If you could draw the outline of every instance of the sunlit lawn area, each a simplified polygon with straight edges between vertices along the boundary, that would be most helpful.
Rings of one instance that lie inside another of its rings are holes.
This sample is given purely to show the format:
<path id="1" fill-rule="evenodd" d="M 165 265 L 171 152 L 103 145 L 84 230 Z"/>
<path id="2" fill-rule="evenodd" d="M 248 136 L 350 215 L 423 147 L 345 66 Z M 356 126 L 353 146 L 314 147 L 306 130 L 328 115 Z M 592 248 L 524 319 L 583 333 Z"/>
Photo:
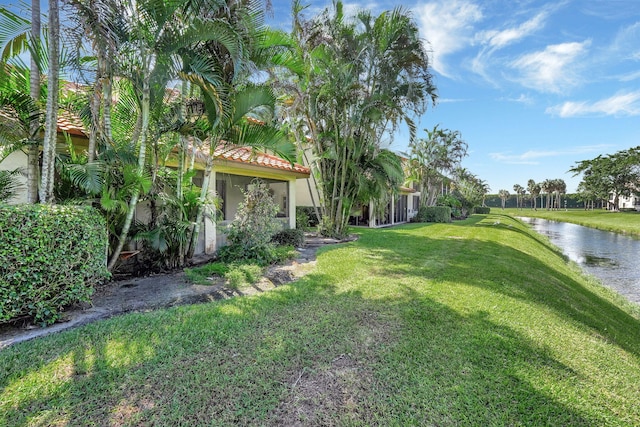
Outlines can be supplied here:
<path id="1" fill-rule="evenodd" d="M 417 224 L 378 230 L 359 230 L 359 241 L 327 248 L 319 255 L 316 269 L 300 281 L 260 295 L 119 317 L 0 351 L 0 425 L 329 425 L 522 425 L 640 425 L 640 310 L 584 276 L 547 242 L 507 215 L 490 214 L 451 224 Z"/>
<path id="2" fill-rule="evenodd" d="M 502 210 L 499 208 L 492 208 L 492 212 L 499 213 L 506 213 L 513 216 L 521 216 L 542 218 L 546 219 L 573 223 L 603 230 L 627 233 L 640 235 L 640 213 L 636 212 L 615 212 L 599 209 L 592 210 L 576 209 L 549 211 L 542 209 L 534 210 L 529 208 L 517 209 L 513 208 Z"/>

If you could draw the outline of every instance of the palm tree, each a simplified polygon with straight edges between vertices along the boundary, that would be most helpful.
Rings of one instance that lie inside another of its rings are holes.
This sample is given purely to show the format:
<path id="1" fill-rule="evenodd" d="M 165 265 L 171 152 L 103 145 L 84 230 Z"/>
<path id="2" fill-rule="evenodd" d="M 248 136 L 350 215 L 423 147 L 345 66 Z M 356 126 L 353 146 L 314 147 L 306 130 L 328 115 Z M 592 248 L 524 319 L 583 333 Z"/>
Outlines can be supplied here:
<path id="1" fill-rule="evenodd" d="M 31 41 L 30 45 L 31 49 L 30 62 L 30 94 L 33 101 L 36 103 L 40 100 L 40 82 L 41 72 L 37 58 L 39 58 L 41 25 L 40 10 L 40 0 L 31 0 Z M 39 165 L 38 159 L 39 155 L 38 145 L 33 142 L 27 146 L 27 201 L 30 203 L 36 203 L 38 195 L 37 193 L 38 187 L 37 176 Z M 33 119 L 30 126 L 30 134 L 36 135 L 40 126 L 39 120 Z"/>
<path id="2" fill-rule="evenodd" d="M 411 120 L 412 114 L 423 112 L 428 100 L 435 100 L 435 90 L 429 70 L 427 53 L 419 38 L 417 27 L 407 12 L 401 9 L 385 12 L 374 18 L 367 10 L 358 14 L 353 23 L 344 18 L 342 2 L 335 2 L 333 14 L 327 10 L 310 22 L 304 22 L 300 17 L 301 7 L 295 2 L 291 53 L 296 59 L 297 68 L 281 81 L 280 87 L 297 86 L 294 93 L 303 95 L 292 101 L 303 121 L 295 122 L 299 141 L 308 138 L 316 161 L 312 166 L 320 178 L 323 214 L 323 233 L 343 235 L 351 208 L 361 196 L 356 180 L 351 180 L 352 172 L 361 169 L 361 153 L 368 153 L 367 158 L 372 159 L 381 154 L 380 141 L 382 136 L 403 122 L 407 123 L 413 135 L 415 126 Z M 384 155 L 380 160 L 392 158 Z"/>
<path id="3" fill-rule="evenodd" d="M 544 206 L 548 211 L 550 208 L 550 203 L 551 193 L 553 190 L 553 184 L 552 180 L 548 179 L 547 179 L 540 183 L 541 191 L 540 196 L 541 194 L 541 208 L 543 207 L 542 198 L 544 194 L 546 197 L 546 203 Z"/>
<path id="4" fill-rule="evenodd" d="M 516 205 L 519 210 L 522 206 L 522 193 L 524 189 L 521 185 L 517 184 L 513 185 L 513 189 L 516 195 Z"/>
<path id="5" fill-rule="evenodd" d="M 566 185 L 565 181 L 561 179 L 557 179 L 556 182 L 555 188 L 556 194 L 556 206 L 558 210 L 561 208 L 562 202 L 561 204 L 562 197 L 566 192 Z"/>
<path id="6" fill-rule="evenodd" d="M 14 170 L 0 170 L 0 204 L 9 200 L 16 196 L 21 188 L 20 182 L 18 178 L 21 172 L 19 168 Z"/>
<path id="7" fill-rule="evenodd" d="M 232 89 L 228 92 L 227 100 L 231 114 L 223 116 L 214 121 L 212 116 L 209 120 L 210 126 L 207 131 L 209 135 L 205 142 L 209 153 L 204 172 L 203 185 L 201 189 L 199 207 L 189 247 L 188 256 L 192 256 L 196 246 L 201 221 L 204 211 L 204 203 L 208 196 L 208 187 L 209 177 L 213 170 L 214 151 L 219 145 L 231 142 L 236 144 L 271 150 L 292 161 L 295 157 L 295 147 L 280 130 L 261 121 L 247 120 L 247 118 L 266 118 L 265 114 L 272 114 L 275 107 L 276 99 L 271 90 L 264 86 L 248 85 L 242 88 Z"/>
<path id="8" fill-rule="evenodd" d="M 540 193 L 541 189 L 540 184 L 535 183 L 534 179 L 529 179 L 527 183 L 527 188 L 530 194 L 531 194 L 532 208 L 537 211 L 536 204 L 537 197 Z"/>
<path id="9" fill-rule="evenodd" d="M 40 123 L 40 111 L 38 105 L 24 89 L 28 87 L 29 71 L 24 68 L 14 67 L 7 64 L 0 65 L 2 69 L 0 75 L 0 108 L 4 114 L 0 118 L 0 161 L 13 152 L 30 145 L 36 145 L 40 126 L 34 128 L 32 125 L 34 121 Z"/>
<path id="10" fill-rule="evenodd" d="M 412 178 L 420 184 L 422 189 L 426 193 L 421 199 L 422 206 L 429 206 L 434 205 L 444 174 L 452 173 L 458 168 L 461 161 L 466 155 L 468 146 L 461 137 L 460 132 L 446 129 L 440 129 L 437 124 L 432 130 L 427 130 L 427 139 L 420 139 L 410 142 L 410 161 Z"/>
<path id="11" fill-rule="evenodd" d="M 481 205 L 482 207 L 486 207 L 485 201 L 487 195 L 491 190 L 490 186 L 486 180 L 480 180 L 479 178 L 475 178 L 477 179 L 477 185 L 481 195 Z"/>
<path id="12" fill-rule="evenodd" d="M 39 0 L 31 0 L 31 22 L 4 8 L 0 8 L 0 63 L 7 65 L 9 60 L 13 60 L 12 67 L 22 68 L 21 59 L 15 60 L 23 53 L 29 51 L 30 55 L 30 71 L 29 84 L 17 89 L 23 92 L 26 87 L 30 87 L 30 95 L 35 106 L 39 108 L 41 96 L 41 87 L 40 83 L 42 66 L 41 31 L 40 4 Z M 36 203 L 38 199 L 38 181 L 40 133 L 41 126 L 39 114 L 33 114 L 28 133 L 31 137 L 23 140 L 22 148 L 26 149 L 27 157 L 27 203 Z"/>
<path id="13" fill-rule="evenodd" d="M 503 210 L 505 209 L 507 200 L 510 196 L 509 190 L 501 189 L 498 194 L 501 200 L 501 205 Z"/>
<path id="14" fill-rule="evenodd" d="M 43 144 L 42 167 L 42 172 L 39 196 L 41 203 L 53 203 L 54 172 L 56 152 L 57 132 L 58 103 L 59 83 L 59 48 L 60 42 L 59 29 L 60 31 L 59 19 L 58 0 L 49 0 L 48 27 L 48 59 L 49 63 L 47 85 L 47 96 L 45 122 L 45 128 Z"/>

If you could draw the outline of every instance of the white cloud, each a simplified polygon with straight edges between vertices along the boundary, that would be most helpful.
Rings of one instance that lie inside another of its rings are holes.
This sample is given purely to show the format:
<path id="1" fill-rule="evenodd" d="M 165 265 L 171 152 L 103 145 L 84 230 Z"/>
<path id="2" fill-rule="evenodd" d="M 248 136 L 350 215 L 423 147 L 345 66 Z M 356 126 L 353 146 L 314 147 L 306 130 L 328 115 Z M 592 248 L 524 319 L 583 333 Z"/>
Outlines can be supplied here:
<path id="1" fill-rule="evenodd" d="M 439 104 L 444 103 L 449 103 L 468 102 L 473 101 L 473 99 L 471 98 L 457 98 L 459 99 L 453 98 L 438 98 L 438 102 Z"/>
<path id="2" fill-rule="evenodd" d="M 563 150 L 530 150 L 520 154 L 511 154 L 510 152 L 502 153 L 491 153 L 489 154 L 491 158 L 499 162 L 509 164 L 532 165 L 536 165 L 540 164 L 540 159 L 554 157 L 597 152 L 601 152 L 610 146 L 605 144 L 599 144 L 601 145 L 579 146 Z"/>
<path id="3" fill-rule="evenodd" d="M 546 113 L 559 116 L 564 118 L 571 117 L 598 116 L 633 116 L 640 115 L 640 91 L 633 91 L 635 92 L 620 93 L 608 98 L 591 103 L 585 102 L 574 102 L 570 101 L 562 104 L 547 108 Z"/>
<path id="4" fill-rule="evenodd" d="M 511 62 L 511 67 L 520 71 L 521 75 L 517 80 L 523 85 L 544 92 L 552 92 L 559 93 L 568 88 L 579 85 L 581 81 L 578 72 L 580 60 L 585 56 L 591 43 L 590 39 L 581 43 L 575 42 L 549 45 L 542 51 L 526 54 Z"/>
<path id="5" fill-rule="evenodd" d="M 524 22 L 516 27 L 506 29 L 501 31 L 495 30 L 490 30 L 482 32 L 477 35 L 478 40 L 492 48 L 501 48 L 514 43 L 531 34 L 543 28 L 548 14 L 545 12 L 540 12 L 529 20 Z"/>
<path id="6" fill-rule="evenodd" d="M 529 96 L 524 94 L 520 94 L 517 98 L 509 97 L 505 98 L 501 98 L 501 100 L 512 102 L 520 103 L 530 105 L 534 103 L 534 100 Z"/>
<path id="7" fill-rule="evenodd" d="M 344 15 L 348 17 L 356 16 L 357 13 L 363 10 L 369 10 L 375 16 L 381 12 L 381 7 L 378 3 L 372 2 L 368 3 L 364 2 L 363 3 L 357 2 L 343 2 L 343 7 Z"/>
<path id="8" fill-rule="evenodd" d="M 531 18 L 517 25 L 502 29 L 493 29 L 480 32 L 476 35 L 476 41 L 483 47 L 473 59 L 470 66 L 472 71 L 497 87 L 496 77 L 500 74 L 492 70 L 496 69 L 505 70 L 504 59 L 496 59 L 496 52 L 509 46 L 517 43 L 543 29 L 552 10 L 551 6 L 547 6 L 547 8 L 537 13 Z"/>
<path id="9" fill-rule="evenodd" d="M 618 77 L 620 81 L 625 82 L 632 81 L 640 78 L 640 71 L 635 71 L 637 72 L 633 72 L 622 75 Z"/>
<path id="10" fill-rule="evenodd" d="M 479 6 L 470 1 L 460 0 L 439 0 L 434 2 L 419 4 L 413 9 L 420 27 L 422 37 L 430 43 L 432 50 L 433 69 L 440 74 L 449 77 L 453 77 L 445 62 L 446 56 L 461 50 L 473 43 L 473 25 L 482 20 L 483 16 Z"/>
<path id="11" fill-rule="evenodd" d="M 617 34 L 612 46 L 612 50 L 623 59 L 631 60 L 635 61 L 640 60 L 640 22 L 636 22 L 636 23 L 621 29 Z"/>

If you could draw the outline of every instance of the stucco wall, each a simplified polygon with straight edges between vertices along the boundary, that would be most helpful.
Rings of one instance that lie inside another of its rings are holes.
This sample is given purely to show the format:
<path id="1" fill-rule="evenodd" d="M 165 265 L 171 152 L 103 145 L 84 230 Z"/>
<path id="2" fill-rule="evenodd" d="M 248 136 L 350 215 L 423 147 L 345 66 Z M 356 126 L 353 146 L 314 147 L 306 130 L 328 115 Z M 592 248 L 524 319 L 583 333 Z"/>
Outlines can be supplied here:
<path id="1" fill-rule="evenodd" d="M 21 168 L 26 173 L 27 160 L 27 156 L 21 151 L 16 151 L 9 155 L 5 160 L 0 163 L 0 170 L 13 170 L 17 168 Z M 18 195 L 14 198 L 8 201 L 11 204 L 18 204 L 27 202 L 26 184 L 26 176 L 22 175 L 19 179 L 21 183 L 22 188 Z"/>

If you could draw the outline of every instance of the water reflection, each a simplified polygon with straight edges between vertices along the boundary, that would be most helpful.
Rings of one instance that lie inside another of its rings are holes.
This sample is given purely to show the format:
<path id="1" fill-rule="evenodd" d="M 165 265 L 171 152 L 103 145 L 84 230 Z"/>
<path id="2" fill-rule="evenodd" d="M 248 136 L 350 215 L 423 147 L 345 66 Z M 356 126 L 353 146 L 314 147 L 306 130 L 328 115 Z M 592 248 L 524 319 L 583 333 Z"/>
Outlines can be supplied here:
<path id="1" fill-rule="evenodd" d="M 553 244 L 561 248 L 568 257 L 582 266 L 585 271 L 601 279 L 604 284 L 614 289 L 631 300 L 640 303 L 640 264 L 638 256 L 640 252 L 640 239 L 632 236 L 598 230 L 569 223 L 557 222 L 536 218 L 519 218 L 523 221 L 531 225 L 535 231 L 548 236 Z"/>

